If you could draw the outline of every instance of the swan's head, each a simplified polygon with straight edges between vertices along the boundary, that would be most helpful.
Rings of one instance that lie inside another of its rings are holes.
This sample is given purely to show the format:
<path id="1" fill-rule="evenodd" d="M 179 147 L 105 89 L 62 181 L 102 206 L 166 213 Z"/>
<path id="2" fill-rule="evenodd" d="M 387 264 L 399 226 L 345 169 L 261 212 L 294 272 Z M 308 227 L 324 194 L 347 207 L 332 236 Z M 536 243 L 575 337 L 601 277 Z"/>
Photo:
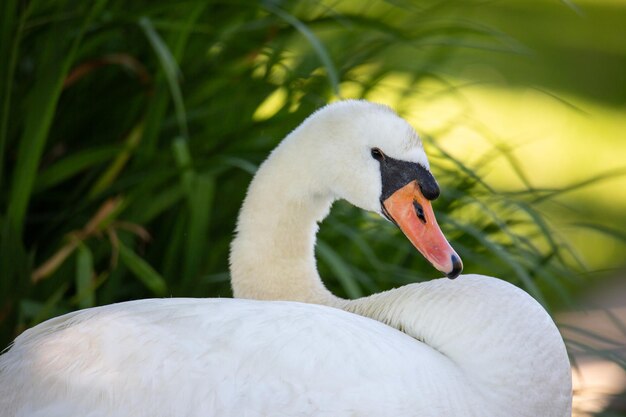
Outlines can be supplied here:
<path id="1" fill-rule="evenodd" d="M 418 250 L 437 269 L 451 278 L 457 277 L 462 271 L 462 262 L 445 238 L 436 221 L 431 202 L 439 196 L 439 187 L 432 173 L 419 136 L 411 126 L 388 107 L 364 101 L 354 101 L 350 100 L 331 104 L 315 113 L 292 134 L 304 140 L 298 141 L 306 160 L 317 164 L 316 178 L 329 188 L 334 197 L 345 199 L 356 206 L 380 214 L 398 226 Z M 323 161 L 321 170 L 318 157 Z"/>

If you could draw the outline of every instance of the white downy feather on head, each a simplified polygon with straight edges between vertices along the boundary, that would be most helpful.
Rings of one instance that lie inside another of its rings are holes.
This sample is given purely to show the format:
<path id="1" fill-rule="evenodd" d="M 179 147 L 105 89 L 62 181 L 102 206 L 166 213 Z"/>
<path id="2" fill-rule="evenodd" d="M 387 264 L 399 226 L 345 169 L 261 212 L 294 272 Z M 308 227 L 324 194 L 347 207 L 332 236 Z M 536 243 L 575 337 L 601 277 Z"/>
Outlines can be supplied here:
<path id="1" fill-rule="evenodd" d="M 420 139 L 414 128 L 387 106 L 362 100 L 348 100 L 330 104 L 315 112 L 288 136 L 268 160 L 273 158 L 289 148 L 297 147 L 297 152 L 289 152 L 289 157 L 295 160 L 294 168 L 298 171 L 298 175 L 314 174 L 309 183 L 314 192 L 329 193 L 332 199 L 343 199 L 360 208 L 380 214 L 381 181 L 379 164 L 371 155 L 372 148 L 378 148 L 386 155 L 395 159 L 418 163 L 429 170 L 429 164 Z"/>

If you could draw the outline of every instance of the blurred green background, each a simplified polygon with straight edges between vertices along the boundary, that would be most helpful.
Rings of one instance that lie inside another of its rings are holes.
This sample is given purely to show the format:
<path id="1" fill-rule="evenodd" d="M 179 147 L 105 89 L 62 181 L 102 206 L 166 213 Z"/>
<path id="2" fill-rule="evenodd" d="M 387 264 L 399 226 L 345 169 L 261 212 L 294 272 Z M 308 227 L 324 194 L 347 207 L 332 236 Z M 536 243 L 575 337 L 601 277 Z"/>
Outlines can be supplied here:
<path id="1" fill-rule="evenodd" d="M 365 98 L 391 105 L 423 135 L 435 174 L 444 190 L 435 207 L 443 229 L 465 261 L 465 272 L 495 275 L 521 286 L 554 313 L 584 309 L 587 294 L 624 276 L 626 261 L 626 31 L 626 0 L 538 1 L 231 1 L 3 0 L 0 13 L 0 349 L 23 330 L 43 320 L 79 308 L 153 296 L 230 296 L 227 257 L 237 212 L 255 168 L 281 139 L 315 109 L 337 99 Z M 391 224 L 339 202 L 322 226 L 317 255 L 326 284 L 338 295 L 355 297 L 438 276 Z M 586 342 L 567 338 L 570 354 L 584 352 L 625 367 L 623 343 L 614 340 L 609 350 L 592 343 L 607 337 L 569 323 L 569 331 L 587 336 Z M 624 404 L 618 395 L 597 409 L 605 416 L 622 415 Z"/>

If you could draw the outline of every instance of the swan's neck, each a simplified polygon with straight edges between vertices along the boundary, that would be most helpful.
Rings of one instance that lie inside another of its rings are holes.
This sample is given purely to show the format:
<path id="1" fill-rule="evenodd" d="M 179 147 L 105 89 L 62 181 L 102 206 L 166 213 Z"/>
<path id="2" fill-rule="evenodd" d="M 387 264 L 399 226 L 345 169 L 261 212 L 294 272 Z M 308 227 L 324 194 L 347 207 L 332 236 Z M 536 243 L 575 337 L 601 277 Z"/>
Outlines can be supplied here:
<path id="1" fill-rule="evenodd" d="M 564 343 L 553 321 L 541 305 L 521 289 L 499 279 L 478 275 L 464 275 L 455 280 L 441 279 L 409 285 L 365 298 L 349 301 L 346 310 L 381 321 L 404 332 L 434 349 L 450 360 L 460 372 L 474 397 L 467 400 L 483 404 L 485 415 L 496 416 L 509 415 L 548 416 L 557 415 L 550 411 L 571 409 L 571 381 L 570 366 Z"/>
<path id="2" fill-rule="evenodd" d="M 268 300 L 289 300 L 336 306 L 342 301 L 330 293 L 323 284 L 317 270 L 314 251 L 318 223 L 327 215 L 334 200 L 329 191 L 319 187 L 316 179 L 311 177 L 311 169 L 304 166 L 306 162 L 289 157 L 290 143 L 283 143 L 258 170 L 250 187 L 239 216 L 236 235 L 231 248 L 231 281 L 235 297 Z"/>

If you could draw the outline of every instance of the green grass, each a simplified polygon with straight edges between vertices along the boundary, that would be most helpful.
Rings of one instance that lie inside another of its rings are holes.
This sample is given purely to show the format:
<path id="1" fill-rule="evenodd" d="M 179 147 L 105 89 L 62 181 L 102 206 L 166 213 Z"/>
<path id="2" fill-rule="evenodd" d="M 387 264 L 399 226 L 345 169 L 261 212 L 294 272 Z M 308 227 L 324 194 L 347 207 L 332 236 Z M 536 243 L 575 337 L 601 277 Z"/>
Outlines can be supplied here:
<path id="1" fill-rule="evenodd" d="M 407 94 L 424 78 L 446 79 L 447 63 L 459 52 L 527 54 L 527 49 L 503 31 L 462 18 L 464 2 L 275 2 L 133 1 L 100 0 L 92 2 L 4 0 L 0 12 L 0 203 L 0 347 L 6 346 L 20 331 L 53 316 L 80 308 L 138 298 L 168 296 L 230 297 L 227 257 L 237 212 L 253 171 L 280 139 L 318 107 L 340 97 L 367 97 L 388 74 L 408 74 Z M 527 189 L 513 194 L 495 190 L 481 180 L 482 171 L 499 155 L 516 164 L 507 152 L 491 152 L 479 166 L 467 166 L 438 147 L 436 138 L 425 137 L 433 169 L 444 190 L 435 207 L 442 227 L 465 261 L 466 271 L 504 277 L 527 290 L 550 310 L 577 303 L 572 293 L 584 285 L 579 259 L 536 207 L 537 201 L 553 198 L 560 191 Z M 355 297 L 438 276 L 392 225 L 340 202 L 322 227 L 318 252 L 321 273 L 329 287 L 339 295 Z M 282 98 L 271 102 L 263 118 L 256 112 L 278 90 Z M 623 241 L 623 233 L 604 229 Z"/>

